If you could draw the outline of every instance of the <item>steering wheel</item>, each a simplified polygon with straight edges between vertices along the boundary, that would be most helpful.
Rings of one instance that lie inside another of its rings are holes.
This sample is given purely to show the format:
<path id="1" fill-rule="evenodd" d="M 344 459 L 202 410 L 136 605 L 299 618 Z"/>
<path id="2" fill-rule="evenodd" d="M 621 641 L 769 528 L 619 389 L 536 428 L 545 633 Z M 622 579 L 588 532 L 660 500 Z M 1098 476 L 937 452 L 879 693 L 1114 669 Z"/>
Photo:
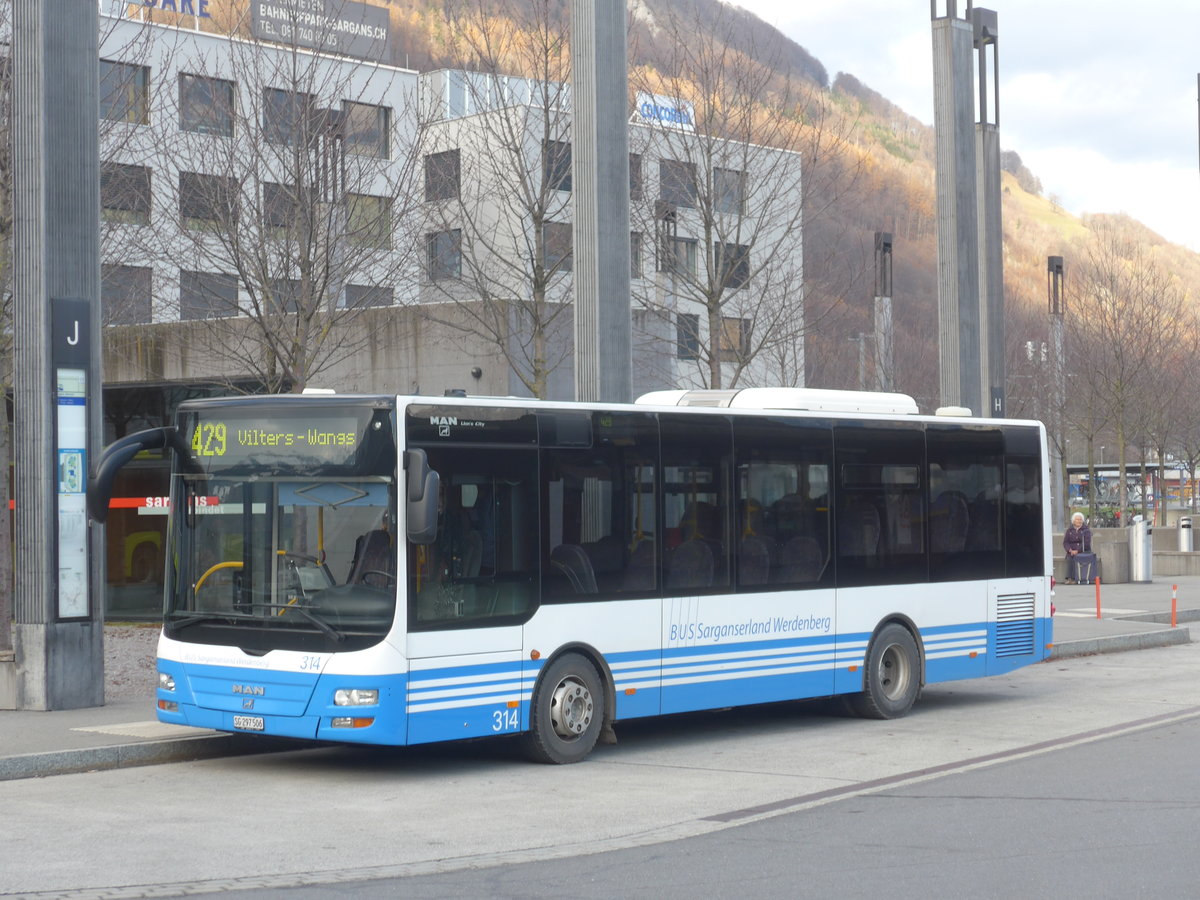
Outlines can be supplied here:
<path id="1" fill-rule="evenodd" d="M 381 570 L 365 570 L 359 576 L 359 583 L 367 583 L 366 579 L 370 576 L 379 576 L 384 579 L 388 586 L 396 584 L 397 579 L 394 574 Z"/>

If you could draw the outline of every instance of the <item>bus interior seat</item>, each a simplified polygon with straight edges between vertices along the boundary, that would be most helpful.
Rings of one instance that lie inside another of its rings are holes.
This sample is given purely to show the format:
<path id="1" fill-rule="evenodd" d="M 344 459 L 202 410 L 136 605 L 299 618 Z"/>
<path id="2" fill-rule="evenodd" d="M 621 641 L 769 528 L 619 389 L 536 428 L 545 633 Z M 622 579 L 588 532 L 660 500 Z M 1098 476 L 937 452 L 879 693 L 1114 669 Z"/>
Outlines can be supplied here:
<path id="1" fill-rule="evenodd" d="M 371 571 L 384 572 L 391 576 L 395 575 L 395 556 L 390 533 L 379 529 L 374 529 L 356 538 L 354 554 L 346 584 L 364 583 L 364 576 Z"/>
<path id="2" fill-rule="evenodd" d="M 667 587 L 673 590 L 710 587 L 713 583 L 714 569 L 713 551 L 708 543 L 700 538 L 693 538 L 684 542 L 672 550 L 668 556 Z"/>
<path id="3" fill-rule="evenodd" d="M 965 548 L 970 519 L 970 513 L 965 495 L 958 491 L 942 491 L 935 499 L 930 510 L 930 551 L 936 553 L 948 553 L 961 551 Z"/>
<path id="4" fill-rule="evenodd" d="M 655 586 L 655 542 L 648 538 L 641 538 L 632 551 L 622 579 L 622 591 L 633 591 L 652 590 Z"/>
<path id="5" fill-rule="evenodd" d="M 577 544 L 560 544 L 551 550 L 550 563 L 553 568 L 565 576 L 576 594 L 597 594 L 598 589 L 592 565 L 586 552 Z"/>
<path id="6" fill-rule="evenodd" d="M 817 540 L 807 535 L 797 535 L 788 540 L 784 546 L 780 555 L 780 565 L 775 582 L 788 584 L 811 583 L 820 581 L 824 570 L 825 562 L 824 554 Z"/>
<path id="7" fill-rule="evenodd" d="M 754 533 L 741 538 L 738 555 L 738 582 L 743 585 L 759 585 L 769 583 L 772 554 L 767 539 Z"/>
<path id="8" fill-rule="evenodd" d="M 622 543 L 620 539 L 612 535 L 606 535 L 594 541 L 584 543 L 580 545 L 590 561 L 598 587 L 608 590 L 618 586 L 622 575 L 624 558 Z"/>
<path id="9" fill-rule="evenodd" d="M 879 513 L 873 504 L 860 498 L 851 497 L 839 517 L 838 526 L 840 553 L 845 556 L 871 556 L 877 552 L 881 526 Z"/>

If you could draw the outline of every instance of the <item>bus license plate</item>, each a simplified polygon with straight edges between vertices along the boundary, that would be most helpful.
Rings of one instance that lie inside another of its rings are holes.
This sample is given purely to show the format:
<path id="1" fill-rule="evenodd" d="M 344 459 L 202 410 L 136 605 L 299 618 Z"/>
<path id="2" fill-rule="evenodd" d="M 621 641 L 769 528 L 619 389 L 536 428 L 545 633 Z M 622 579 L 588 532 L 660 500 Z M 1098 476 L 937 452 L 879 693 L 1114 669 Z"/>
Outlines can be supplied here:
<path id="1" fill-rule="evenodd" d="M 255 716 L 233 715 L 233 728 L 240 730 L 263 731 L 265 726 L 264 717 Z"/>

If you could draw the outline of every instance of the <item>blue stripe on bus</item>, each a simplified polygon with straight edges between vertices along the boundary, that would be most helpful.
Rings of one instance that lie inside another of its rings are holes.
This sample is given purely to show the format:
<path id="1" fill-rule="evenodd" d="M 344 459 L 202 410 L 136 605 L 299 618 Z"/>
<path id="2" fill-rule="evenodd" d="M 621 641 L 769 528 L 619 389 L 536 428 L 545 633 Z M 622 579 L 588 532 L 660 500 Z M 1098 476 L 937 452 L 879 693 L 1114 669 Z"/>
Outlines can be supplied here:
<path id="1" fill-rule="evenodd" d="M 544 662 L 528 660 L 442 667 L 386 676 L 344 676 L 251 670 L 227 666 L 186 665 L 161 659 L 158 668 L 175 676 L 176 692 L 158 691 L 159 698 L 179 703 L 179 712 L 158 711 L 162 721 L 233 731 L 233 715 L 263 716 L 265 734 L 387 744 L 418 743 L 516 732 L 528 728 L 531 695 Z M 778 641 L 756 641 L 616 652 L 604 656 L 614 680 L 617 719 L 860 691 L 870 633 L 858 632 Z M 1008 672 L 1045 656 L 1052 632 L 1051 619 L 1033 620 L 1028 653 L 996 654 L 997 625 L 975 622 L 922 629 L 926 682 L 930 683 Z M 354 686 L 381 690 L 380 705 L 373 707 L 334 707 L 333 691 Z M 329 725 L 333 717 L 374 717 L 370 728 L 336 730 Z M 234 685 L 264 689 L 261 695 L 234 692 Z"/>

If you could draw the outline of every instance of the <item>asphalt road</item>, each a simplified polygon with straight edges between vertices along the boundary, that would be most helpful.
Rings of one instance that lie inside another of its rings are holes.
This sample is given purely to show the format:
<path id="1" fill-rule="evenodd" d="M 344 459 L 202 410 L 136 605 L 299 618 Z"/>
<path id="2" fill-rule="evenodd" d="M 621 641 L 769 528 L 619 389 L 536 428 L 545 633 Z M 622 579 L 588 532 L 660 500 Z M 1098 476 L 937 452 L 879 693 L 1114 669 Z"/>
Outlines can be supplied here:
<path id="1" fill-rule="evenodd" d="M 363 896 L 722 896 L 735 892 L 757 896 L 858 894 L 983 896 L 1077 894 L 1082 883 L 1096 896 L 1129 896 L 1150 885 L 1196 884 L 1192 835 L 1200 828 L 1192 765 L 1200 707 L 1200 643 L 1159 649 L 1056 661 L 994 679 L 932 686 L 906 719 L 875 723 L 831 716 L 812 703 L 665 719 L 618 727 L 620 742 L 569 768 L 530 765 L 494 741 L 398 750 L 325 749 L 0 783 L 0 891 L 31 895 L 137 897 L 236 891 L 249 898 L 310 887 L 315 895 L 358 892 Z"/>
<path id="2" fill-rule="evenodd" d="M 964 898 L 1195 897 L 1200 879 L 1196 829 L 1200 822 L 1200 781 L 1197 777 L 1200 716 L 1046 753 L 1039 753 L 956 774 L 868 793 L 688 839 L 577 858 L 474 869 L 435 875 L 336 884 L 336 895 L 354 900 L 477 898 L 501 900 L 553 897 L 605 900 L 620 896 L 662 900 L 746 896 L 762 900 L 793 900 L 797 897 L 925 900 L 932 896 Z M 329 896 L 330 885 L 247 892 L 244 900 L 286 897 L 296 900 Z"/>

